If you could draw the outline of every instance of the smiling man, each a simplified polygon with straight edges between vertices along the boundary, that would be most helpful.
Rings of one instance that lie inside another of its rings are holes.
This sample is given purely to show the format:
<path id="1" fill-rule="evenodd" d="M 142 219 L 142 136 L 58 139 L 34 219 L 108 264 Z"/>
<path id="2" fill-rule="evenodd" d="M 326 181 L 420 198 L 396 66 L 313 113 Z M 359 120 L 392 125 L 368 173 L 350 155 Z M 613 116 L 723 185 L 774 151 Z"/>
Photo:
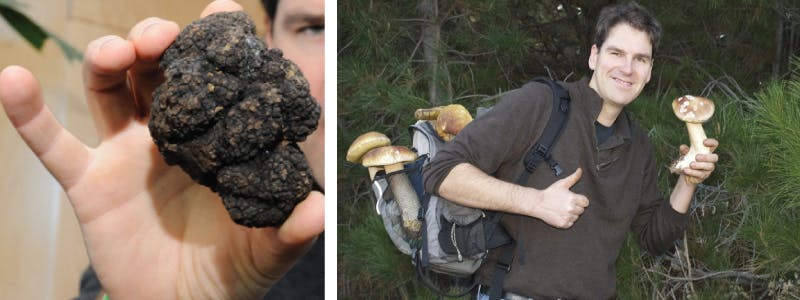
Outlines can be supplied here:
<path id="1" fill-rule="evenodd" d="M 654 254 L 666 252 L 688 225 L 688 209 L 697 184 L 688 183 L 687 176 L 702 180 L 711 176 L 718 158 L 716 154 L 698 155 L 689 168 L 684 169 L 668 199 L 661 197 L 656 184 L 658 172 L 651 143 L 645 132 L 629 119 L 625 107 L 637 98 L 650 79 L 654 60 L 653 55 L 661 34 L 661 26 L 645 9 L 634 2 L 604 8 L 600 15 L 588 64 L 593 71 L 591 78 L 563 84 L 572 100 L 564 131 L 552 149 L 551 156 L 566 172 L 557 178 L 548 167 L 538 167 L 524 186 L 512 183 L 523 170 L 523 157 L 542 133 L 552 110 L 552 93 L 547 85 L 531 83 L 509 93 L 489 112 L 469 125 L 451 142 L 442 147 L 423 174 L 427 191 L 466 206 L 506 212 L 501 223 L 516 242 L 513 261 L 502 284 L 500 296 L 506 299 L 609 299 L 615 294 L 615 262 L 630 229 L 640 246 Z M 478 299 L 489 298 L 485 293 L 492 281 L 498 255 L 503 250 L 490 252 L 489 259 L 478 272 L 477 279 L 482 285 L 477 294 Z M 703 143 L 713 149 L 719 144 L 716 140 L 708 139 Z M 689 149 L 683 145 L 680 150 L 685 153 Z"/>

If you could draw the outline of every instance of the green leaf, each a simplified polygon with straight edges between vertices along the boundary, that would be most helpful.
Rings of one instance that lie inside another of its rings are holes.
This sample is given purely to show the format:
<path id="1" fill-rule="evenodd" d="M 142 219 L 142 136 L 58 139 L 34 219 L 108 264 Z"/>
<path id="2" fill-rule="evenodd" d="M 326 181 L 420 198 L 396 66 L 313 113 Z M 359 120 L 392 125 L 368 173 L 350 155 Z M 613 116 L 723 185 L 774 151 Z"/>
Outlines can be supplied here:
<path id="1" fill-rule="evenodd" d="M 41 50 L 47 38 L 52 38 L 58 45 L 69 61 L 75 60 L 82 61 L 82 53 L 74 48 L 58 36 L 47 31 L 38 25 L 28 17 L 18 11 L 18 7 L 22 4 L 13 0 L 0 0 L 0 14 L 6 21 L 13 28 L 37 50 Z"/>
<path id="2" fill-rule="evenodd" d="M 0 4 L 0 14 L 6 21 L 10 25 L 34 47 L 40 50 L 48 36 L 47 32 L 26 16 L 7 4 Z"/>
<path id="3" fill-rule="evenodd" d="M 52 38 L 59 46 L 64 54 L 70 62 L 74 60 L 78 61 L 82 61 L 83 57 L 81 52 L 74 48 L 65 41 L 59 37 L 54 34 L 47 32 L 50 38 Z"/>

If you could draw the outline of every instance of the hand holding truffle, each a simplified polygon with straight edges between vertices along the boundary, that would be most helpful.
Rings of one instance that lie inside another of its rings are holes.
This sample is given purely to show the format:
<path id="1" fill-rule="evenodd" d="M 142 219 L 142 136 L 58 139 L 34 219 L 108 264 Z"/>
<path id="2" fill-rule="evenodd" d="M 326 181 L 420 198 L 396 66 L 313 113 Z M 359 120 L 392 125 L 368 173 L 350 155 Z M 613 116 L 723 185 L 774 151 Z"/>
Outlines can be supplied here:
<path id="1" fill-rule="evenodd" d="M 19 66 L 8 67 L 0 72 L 0 101 L 7 115 L 21 137 L 65 190 L 79 222 L 89 257 L 104 290 L 111 299 L 255 299 L 262 296 L 306 251 L 323 229 L 323 194 L 312 192 L 292 210 L 286 210 L 287 220 L 278 228 L 246 228 L 233 222 L 219 197 L 207 187 L 198 184 L 179 167 L 166 165 L 148 131 L 153 91 L 165 79 L 157 61 L 179 33 L 177 23 L 149 17 L 132 28 L 127 39 L 107 35 L 90 43 L 85 52 L 83 75 L 86 98 L 100 141 L 98 146 L 86 145 L 60 125 L 43 100 L 39 84 L 29 71 Z M 243 102 L 229 104 L 230 109 L 240 109 L 243 116 L 284 105 Z M 207 82 L 224 95 L 229 87 L 239 84 L 226 75 L 212 72 Z M 224 123 L 240 129 L 244 135 L 225 140 L 247 143 L 253 128 L 271 126 L 270 120 L 259 124 Z M 214 1 L 208 5 L 202 16 L 216 12 L 242 10 L 234 1 Z M 205 107 L 208 102 L 199 102 L 190 109 L 206 112 L 209 118 L 217 117 Z M 246 152 L 267 151 L 243 146 L 236 149 Z M 206 124 L 200 118 L 173 120 Z M 187 89 L 198 87 L 186 85 L 187 93 L 205 91 Z M 181 71 L 198 71 L 193 64 Z M 199 134 L 195 129 L 187 129 L 186 135 Z M 259 175 L 245 180 L 260 180 L 263 173 Z M 253 88 L 270 91 L 261 84 Z M 278 141 L 279 147 L 292 148 Z M 264 160 L 285 161 L 269 158 Z"/>
<path id="2" fill-rule="evenodd" d="M 718 145 L 717 140 L 707 138 L 702 126 L 703 123 L 710 119 L 714 112 L 715 107 L 713 101 L 703 97 L 687 95 L 675 99 L 672 104 L 674 114 L 681 120 L 686 122 L 687 130 L 689 134 L 691 148 L 681 144 L 680 150 L 682 156 L 671 165 L 669 170 L 673 173 L 686 175 L 685 179 L 688 183 L 697 184 L 708 178 L 713 171 L 718 158 L 714 151 Z"/>

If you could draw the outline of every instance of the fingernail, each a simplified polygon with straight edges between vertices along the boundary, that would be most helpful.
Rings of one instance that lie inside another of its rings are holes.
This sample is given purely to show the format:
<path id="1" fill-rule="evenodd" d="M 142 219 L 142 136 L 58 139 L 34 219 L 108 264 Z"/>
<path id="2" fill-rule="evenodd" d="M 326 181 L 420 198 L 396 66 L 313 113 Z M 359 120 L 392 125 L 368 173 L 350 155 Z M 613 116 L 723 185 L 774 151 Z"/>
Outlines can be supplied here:
<path id="1" fill-rule="evenodd" d="M 143 21 L 138 25 L 137 26 L 132 34 L 133 37 L 140 37 L 144 35 L 147 31 L 155 25 L 161 24 L 165 22 L 165 20 L 157 17 L 149 17 Z"/>
<path id="2" fill-rule="evenodd" d="M 99 43 L 99 46 L 97 47 L 98 51 L 102 50 L 104 47 L 114 42 L 118 41 L 122 41 L 122 38 L 112 35 L 108 35 L 110 36 L 105 36 L 100 38 L 97 42 Z"/>

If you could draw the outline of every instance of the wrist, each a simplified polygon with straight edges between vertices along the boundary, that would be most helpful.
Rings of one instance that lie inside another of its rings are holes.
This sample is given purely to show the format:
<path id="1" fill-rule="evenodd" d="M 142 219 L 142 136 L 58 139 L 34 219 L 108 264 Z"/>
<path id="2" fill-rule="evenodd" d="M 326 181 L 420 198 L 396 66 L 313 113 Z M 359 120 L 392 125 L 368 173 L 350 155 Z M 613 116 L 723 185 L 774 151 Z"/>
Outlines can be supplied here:
<path id="1" fill-rule="evenodd" d="M 679 213 L 683 214 L 687 213 L 689 208 L 697 186 L 697 184 L 690 183 L 687 179 L 688 177 L 682 174 L 679 177 L 671 193 L 669 202 L 673 209 Z"/>
<path id="2" fill-rule="evenodd" d="M 514 185 L 514 191 L 513 195 L 510 199 L 510 204 L 511 206 L 509 211 L 516 214 L 536 217 L 536 212 L 541 199 L 541 192 L 538 190 L 517 185 Z"/>

